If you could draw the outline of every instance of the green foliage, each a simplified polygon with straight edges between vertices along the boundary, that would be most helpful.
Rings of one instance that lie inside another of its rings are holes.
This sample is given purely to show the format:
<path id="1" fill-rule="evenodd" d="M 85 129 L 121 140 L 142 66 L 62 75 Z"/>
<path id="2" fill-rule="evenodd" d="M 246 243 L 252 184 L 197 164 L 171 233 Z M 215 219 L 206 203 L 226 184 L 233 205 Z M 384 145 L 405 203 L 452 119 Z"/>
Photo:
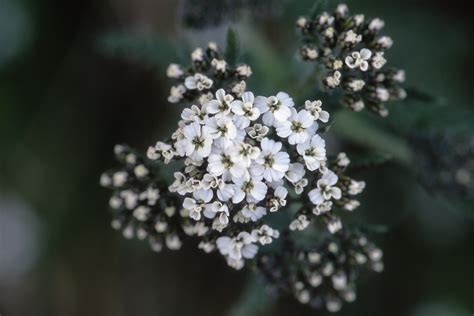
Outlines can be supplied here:
<path id="1" fill-rule="evenodd" d="M 234 65 L 237 61 L 237 59 L 239 55 L 239 41 L 238 36 L 235 30 L 231 27 L 229 27 L 227 31 L 226 44 L 226 49 L 225 53 L 226 59 L 231 65 Z"/>

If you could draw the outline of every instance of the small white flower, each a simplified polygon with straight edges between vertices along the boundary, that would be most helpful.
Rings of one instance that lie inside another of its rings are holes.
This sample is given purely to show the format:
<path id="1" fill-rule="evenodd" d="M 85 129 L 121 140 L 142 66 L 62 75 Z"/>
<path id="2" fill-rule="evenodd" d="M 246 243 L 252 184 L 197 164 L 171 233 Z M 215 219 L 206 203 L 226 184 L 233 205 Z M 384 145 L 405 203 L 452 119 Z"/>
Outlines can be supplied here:
<path id="1" fill-rule="evenodd" d="M 358 34 L 357 34 L 352 30 L 350 30 L 345 33 L 344 41 L 351 44 L 356 44 L 362 41 L 362 35 Z"/>
<path id="2" fill-rule="evenodd" d="M 206 203 L 209 203 L 213 196 L 212 191 L 206 190 L 196 190 L 193 194 L 193 198 L 185 198 L 183 204 L 183 208 L 189 211 L 189 217 L 197 221 L 201 219 L 201 214 L 205 209 L 211 207 Z"/>
<path id="3" fill-rule="evenodd" d="M 324 123 L 328 123 L 330 115 L 327 111 L 322 110 L 322 103 L 320 100 L 312 101 L 308 100 L 306 101 L 305 102 L 305 108 L 314 118 L 315 121 L 319 120 Z"/>
<path id="4" fill-rule="evenodd" d="M 327 170 L 323 175 L 317 182 L 317 187 L 309 192 L 308 195 L 310 199 L 313 204 L 318 205 L 324 202 L 333 198 L 337 200 L 341 198 L 342 193 L 339 187 L 335 186 L 338 181 L 338 177 L 333 171 Z"/>
<path id="5" fill-rule="evenodd" d="M 332 205 L 333 205 L 332 201 L 326 201 L 322 203 L 317 205 L 313 208 L 313 214 L 317 215 L 318 216 L 322 214 L 327 213 L 332 210 Z"/>
<path id="6" fill-rule="evenodd" d="M 319 17 L 319 21 L 318 19 L 319 24 L 323 26 L 324 25 L 332 25 L 334 21 L 334 17 L 333 17 L 326 12 L 323 12 Z"/>
<path id="7" fill-rule="evenodd" d="M 308 170 L 313 171 L 319 168 L 321 164 L 321 162 L 326 160 L 326 156 L 325 141 L 318 135 L 314 135 L 312 138 L 304 143 L 297 145 L 297 151 L 303 158 L 308 169 Z"/>
<path id="8" fill-rule="evenodd" d="M 285 178 L 290 182 L 294 184 L 295 183 L 301 180 L 305 174 L 305 172 L 304 165 L 300 163 L 292 163 L 294 164 L 290 164 L 289 168 L 285 175 Z"/>
<path id="9" fill-rule="evenodd" d="M 172 63 L 172 64 L 169 65 L 167 69 L 167 77 L 170 78 L 177 78 L 181 77 L 184 73 L 180 65 Z"/>
<path id="10" fill-rule="evenodd" d="M 360 79 L 354 79 L 349 81 L 348 86 L 353 92 L 357 92 L 361 90 L 362 90 L 365 85 L 365 81 Z"/>
<path id="11" fill-rule="evenodd" d="M 269 212 L 274 212 L 276 211 L 287 204 L 286 198 L 288 194 L 288 190 L 284 187 L 283 186 L 279 186 L 279 187 L 275 189 L 274 196 L 274 197 L 270 199 L 269 204 L 271 205 L 269 210 L 271 211 Z"/>
<path id="12" fill-rule="evenodd" d="M 326 85 L 330 88 L 334 88 L 338 86 L 340 84 L 341 80 L 341 74 L 339 71 L 335 71 L 332 75 L 328 75 L 325 79 L 325 81 Z"/>
<path id="13" fill-rule="evenodd" d="M 242 77 L 246 77 L 247 78 L 251 76 L 252 72 L 251 68 L 249 66 L 244 64 L 245 65 L 239 65 L 236 69 L 237 74 Z"/>
<path id="14" fill-rule="evenodd" d="M 340 152 L 337 157 L 336 162 L 339 167 L 347 167 L 350 163 L 350 161 L 346 154 L 344 152 Z"/>
<path id="15" fill-rule="evenodd" d="M 397 82 L 402 83 L 404 82 L 406 78 L 405 71 L 403 70 L 398 70 L 393 77 L 393 80 Z"/>
<path id="16" fill-rule="evenodd" d="M 296 195 L 297 193 L 298 195 L 303 193 L 304 189 L 308 184 L 308 180 L 305 178 L 302 179 L 298 181 L 299 182 L 294 183 L 295 191 Z"/>
<path id="17" fill-rule="evenodd" d="M 202 49 L 203 48 L 197 48 L 192 52 L 191 57 L 192 61 L 195 62 L 199 62 L 203 61 L 204 57 L 204 53 Z"/>
<path id="18" fill-rule="evenodd" d="M 309 139 L 310 135 L 315 133 L 316 127 L 314 123 L 314 118 L 308 111 L 304 110 L 297 112 L 293 106 L 290 110 L 291 110 L 291 116 L 286 121 L 277 123 L 276 126 L 277 136 L 284 138 L 288 138 L 288 142 L 292 145 L 303 143 Z"/>
<path id="19" fill-rule="evenodd" d="M 383 28 L 385 24 L 384 21 L 378 18 L 375 18 L 370 22 L 368 27 L 369 29 L 370 30 L 375 32 L 379 31 Z"/>
<path id="20" fill-rule="evenodd" d="M 216 70 L 216 71 L 224 73 L 227 69 L 227 62 L 224 60 L 218 60 L 214 58 L 211 62 L 211 64 Z"/>
<path id="21" fill-rule="evenodd" d="M 226 94 L 224 89 L 221 89 L 217 90 L 215 95 L 217 99 L 209 101 L 206 106 L 207 111 L 212 114 L 223 113 L 221 114 L 226 114 L 230 113 L 231 108 L 231 104 L 234 99 L 233 95 L 227 94 Z"/>
<path id="22" fill-rule="evenodd" d="M 362 14 L 356 14 L 358 15 L 354 15 L 353 18 L 354 22 L 356 26 L 360 26 L 365 20 L 365 16 Z"/>
<path id="23" fill-rule="evenodd" d="M 345 62 L 348 67 L 352 69 L 359 68 L 364 72 L 368 70 L 369 65 L 368 60 L 372 57 L 372 53 L 369 49 L 365 48 L 364 48 L 359 52 L 355 51 L 350 54 L 352 55 L 345 57 Z"/>
<path id="24" fill-rule="evenodd" d="M 261 149 L 260 156 L 255 160 L 255 164 L 251 166 L 254 174 L 262 175 L 267 181 L 271 182 L 279 180 L 283 178 L 286 172 L 289 168 L 290 161 L 288 153 L 281 151 L 282 147 L 282 143 L 271 140 L 267 138 L 264 138 L 261 143 Z"/>
<path id="25" fill-rule="evenodd" d="M 366 185 L 364 181 L 359 181 L 351 180 L 349 187 L 348 193 L 351 195 L 355 195 L 359 194 L 364 190 Z"/>
<path id="26" fill-rule="evenodd" d="M 348 13 L 348 6 L 345 4 L 339 4 L 336 9 L 336 13 L 341 16 L 343 17 L 347 15 Z"/>
<path id="27" fill-rule="evenodd" d="M 266 126 L 258 123 L 251 126 L 247 129 L 247 135 L 251 138 L 257 140 L 255 141 L 260 141 L 268 134 L 269 130 L 270 129 Z"/>
<path id="28" fill-rule="evenodd" d="M 180 102 L 183 98 L 185 92 L 187 91 L 184 85 L 178 85 L 176 86 L 172 86 L 170 90 L 170 95 L 168 98 L 168 102 L 172 103 L 176 103 Z"/>
<path id="29" fill-rule="evenodd" d="M 386 64 L 387 60 L 383 57 L 384 55 L 384 53 L 382 52 L 378 52 L 373 56 L 371 65 L 376 69 L 380 69 Z"/>
<path id="30" fill-rule="evenodd" d="M 234 204 L 240 203 L 246 196 L 248 202 L 258 202 L 264 199 L 268 189 L 266 184 L 257 178 L 253 178 L 248 175 L 243 177 L 234 179 L 235 186 L 234 184 L 235 193 L 232 199 Z"/>
<path id="31" fill-rule="evenodd" d="M 343 207 L 344 207 L 345 210 L 352 211 L 359 207 L 360 206 L 360 202 L 356 200 L 349 200 L 349 201 L 345 203 Z"/>
<path id="32" fill-rule="evenodd" d="M 148 175 L 149 174 L 149 170 L 142 164 L 138 165 L 134 168 L 134 174 L 135 174 L 137 178 L 142 178 Z"/>
<path id="33" fill-rule="evenodd" d="M 245 166 L 239 159 L 239 157 L 233 155 L 229 152 L 226 153 L 225 151 L 221 149 L 215 148 L 208 158 L 208 164 L 207 171 L 211 174 L 215 176 L 222 176 L 225 172 L 229 172 L 232 176 L 238 178 L 243 176 L 246 170 Z"/>
<path id="34" fill-rule="evenodd" d="M 299 17 L 296 22 L 297 26 L 301 28 L 305 28 L 308 22 L 308 20 L 304 17 Z"/>
<path id="35" fill-rule="evenodd" d="M 299 215 L 296 219 L 291 222 L 289 226 L 290 230 L 294 231 L 297 230 L 301 231 L 305 229 L 309 226 L 310 222 L 307 218 L 307 216 L 305 215 Z"/>
<path id="36" fill-rule="evenodd" d="M 276 96 L 272 96 L 267 98 L 260 96 L 256 98 L 255 103 L 256 106 L 260 111 L 263 115 L 262 119 L 264 124 L 268 126 L 274 126 L 275 121 L 280 122 L 284 122 L 291 116 L 291 112 L 290 108 L 294 106 L 293 100 L 288 94 L 283 92 L 279 92 Z"/>
<path id="37" fill-rule="evenodd" d="M 335 218 L 331 218 L 327 224 L 327 227 L 329 231 L 331 234 L 335 234 L 337 232 L 342 229 L 342 224 L 340 220 L 341 219 Z"/>
<path id="38" fill-rule="evenodd" d="M 124 171 L 116 171 L 112 176 L 112 180 L 113 186 L 118 187 L 119 187 L 123 186 L 126 182 L 128 178 L 128 173 Z"/>
<path id="39" fill-rule="evenodd" d="M 217 246 L 219 250 L 222 255 L 227 256 L 231 259 L 235 260 L 239 260 L 243 258 L 252 259 L 256 254 L 258 250 L 258 246 L 252 243 L 256 242 L 255 238 L 246 232 L 240 232 L 236 237 L 232 238 L 225 236 L 219 237 L 216 242 Z"/>
<path id="40" fill-rule="evenodd" d="M 250 125 L 250 121 L 254 121 L 260 117 L 260 111 L 254 104 L 254 100 L 255 100 L 254 96 L 252 92 L 245 92 L 242 96 L 242 101 L 238 100 L 233 101 L 231 105 L 232 111 L 235 114 L 240 117 L 240 121 L 236 121 L 238 126 L 241 128 L 245 128 Z"/>
<path id="41" fill-rule="evenodd" d="M 229 222 L 229 211 L 227 205 L 224 204 L 220 202 L 217 201 L 212 203 L 210 207 L 208 207 L 204 210 L 203 215 L 207 218 L 214 219 L 218 214 L 218 220 L 221 225 L 225 225 L 226 226 Z"/>
<path id="42" fill-rule="evenodd" d="M 382 48 L 387 49 L 391 48 L 393 44 L 393 40 L 390 37 L 386 36 L 382 36 L 377 40 L 377 44 L 381 46 Z"/>
<path id="43" fill-rule="evenodd" d="M 246 82 L 244 81 L 242 81 L 236 84 L 232 87 L 232 91 L 237 97 L 241 97 L 245 91 L 246 89 Z"/>
<path id="44" fill-rule="evenodd" d="M 189 108 L 184 108 L 181 114 L 181 118 L 185 121 L 183 122 L 189 123 L 194 122 L 203 123 L 207 120 L 208 116 L 207 112 L 205 107 L 201 107 L 194 105 L 193 105 Z"/>
<path id="45" fill-rule="evenodd" d="M 196 89 L 200 91 L 204 90 L 209 89 L 213 86 L 213 81 L 209 78 L 199 73 L 197 73 L 193 75 L 195 76 L 188 76 L 185 80 L 184 84 L 186 88 L 190 90 L 194 90 Z"/>
<path id="46" fill-rule="evenodd" d="M 259 148 L 246 143 L 242 142 L 229 149 L 229 153 L 239 164 L 244 166 L 246 168 L 250 167 L 252 163 L 252 161 L 258 158 L 260 154 L 261 150 Z"/>
<path id="47" fill-rule="evenodd" d="M 183 128 L 183 132 L 184 138 L 176 143 L 176 149 L 178 153 L 182 156 L 195 157 L 196 160 L 198 160 L 208 156 L 210 154 L 213 141 L 212 129 L 206 126 L 201 126 L 199 123 L 195 122 L 188 125 Z"/>
<path id="48" fill-rule="evenodd" d="M 253 203 L 252 203 L 245 205 L 243 209 L 241 210 L 241 214 L 245 217 L 250 219 L 251 221 L 255 222 L 257 221 L 265 215 L 267 214 L 267 212 L 266 208 L 257 205 Z"/>
<path id="49" fill-rule="evenodd" d="M 180 249 L 182 245 L 182 241 L 180 239 L 178 235 L 174 234 L 170 234 L 166 236 L 165 241 L 167 247 L 171 250 L 178 250 Z"/>
<path id="50" fill-rule="evenodd" d="M 261 227 L 252 231 L 252 235 L 256 237 L 254 238 L 262 245 L 264 245 L 272 243 L 273 239 L 274 238 L 278 238 L 280 234 L 278 230 L 272 228 L 267 225 L 262 225 Z"/>
<path id="51" fill-rule="evenodd" d="M 390 95 L 389 91 L 385 88 L 381 87 L 377 87 L 375 92 L 376 94 L 377 99 L 381 100 L 379 101 L 385 102 L 389 100 L 390 96 Z"/>
<path id="52" fill-rule="evenodd" d="M 139 206 L 133 211 L 133 215 L 137 220 L 141 221 L 145 221 L 147 220 L 150 213 L 150 208 L 147 207 L 142 205 L 143 206 Z"/>
<path id="53" fill-rule="evenodd" d="M 229 142 L 237 137 L 237 129 L 232 120 L 229 116 L 222 115 L 224 114 L 220 114 L 208 119 L 205 125 L 212 129 L 212 134 L 214 138 L 222 138 L 229 144 Z"/>

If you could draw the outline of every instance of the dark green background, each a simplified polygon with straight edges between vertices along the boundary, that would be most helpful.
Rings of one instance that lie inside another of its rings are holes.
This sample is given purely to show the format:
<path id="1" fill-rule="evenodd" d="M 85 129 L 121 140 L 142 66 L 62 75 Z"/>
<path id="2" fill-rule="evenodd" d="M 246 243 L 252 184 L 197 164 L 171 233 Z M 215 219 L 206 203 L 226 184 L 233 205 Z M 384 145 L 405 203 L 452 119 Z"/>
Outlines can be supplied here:
<path id="1" fill-rule="evenodd" d="M 124 142 L 142 150 L 170 133 L 181 109 L 166 102 L 169 86 L 164 75 L 167 63 L 183 59 L 183 51 L 212 39 L 224 43 L 226 26 L 204 31 L 192 31 L 182 26 L 178 1 L 164 0 L 57 1 L 53 0 L 0 0 L 0 312 L 2 316 L 29 315 L 324 315 L 288 299 L 267 300 L 258 285 L 253 288 L 251 274 L 231 270 L 218 255 L 206 255 L 188 243 L 181 252 L 151 253 L 143 242 L 125 240 L 109 226 L 108 193 L 97 185 L 100 173 L 113 165 L 113 144 Z M 371 237 L 384 249 L 386 269 L 384 274 L 365 277 L 359 288 L 357 301 L 345 307 L 340 315 L 457 316 L 474 314 L 474 241 L 473 205 L 462 196 L 448 194 L 442 190 L 428 190 L 420 179 L 439 170 L 419 168 L 419 156 L 410 140 L 421 135 L 461 131 L 472 139 L 473 14 L 468 1 L 414 0 L 347 1 L 352 11 L 380 17 L 386 21 L 386 31 L 396 42 L 387 56 L 390 63 L 407 70 L 407 85 L 436 96 L 436 102 L 411 101 L 391 107 L 393 115 L 384 120 L 368 114 L 338 113 L 328 140 L 331 148 L 357 154 L 373 151 L 389 153 L 395 158 L 380 167 L 354 173 L 354 177 L 366 180 L 368 185 L 361 207 L 351 217 L 355 222 L 387 226 L 388 233 L 372 233 Z M 294 79 L 306 70 L 295 58 L 297 40 L 293 26 L 296 17 L 308 11 L 313 1 L 286 0 L 280 15 L 275 17 L 245 16 L 235 26 L 241 37 L 241 57 L 250 63 L 255 73 L 249 85 L 257 94 L 272 94 L 280 90 L 295 92 Z M 439 149 L 443 156 L 452 153 L 449 147 Z"/>

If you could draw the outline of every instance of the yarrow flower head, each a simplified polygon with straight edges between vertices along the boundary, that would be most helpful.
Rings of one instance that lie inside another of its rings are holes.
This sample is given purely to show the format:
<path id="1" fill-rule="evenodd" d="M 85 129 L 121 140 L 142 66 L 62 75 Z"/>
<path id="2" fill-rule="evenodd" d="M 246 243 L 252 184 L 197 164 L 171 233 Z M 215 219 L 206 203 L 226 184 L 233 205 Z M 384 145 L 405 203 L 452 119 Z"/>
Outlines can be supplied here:
<path id="1" fill-rule="evenodd" d="M 355 111 L 359 111 L 366 108 L 382 116 L 388 115 L 388 111 L 384 104 L 389 101 L 397 101 L 405 98 L 407 92 L 399 85 L 405 81 L 405 71 L 384 67 L 387 62 L 385 52 L 392 47 L 393 41 L 390 37 L 379 34 L 384 26 L 384 22 L 378 18 L 367 19 L 362 14 L 350 15 L 346 5 L 340 4 L 332 14 L 324 12 L 313 18 L 302 17 L 298 19 L 296 24 L 301 33 L 304 44 L 299 51 L 304 60 L 313 61 L 325 67 L 325 72 L 321 79 L 325 87 L 330 90 L 339 89 L 344 93 L 340 100 L 342 104 Z"/>

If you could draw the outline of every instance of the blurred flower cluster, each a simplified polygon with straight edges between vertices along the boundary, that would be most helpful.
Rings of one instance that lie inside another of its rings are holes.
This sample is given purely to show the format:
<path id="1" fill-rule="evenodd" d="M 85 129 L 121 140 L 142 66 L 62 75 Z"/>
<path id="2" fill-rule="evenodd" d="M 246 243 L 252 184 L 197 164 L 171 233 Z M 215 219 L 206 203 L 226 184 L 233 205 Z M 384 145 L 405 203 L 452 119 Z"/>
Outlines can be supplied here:
<path id="1" fill-rule="evenodd" d="M 315 62 L 321 72 L 321 81 L 326 89 L 340 92 L 340 102 L 352 110 L 360 111 L 366 108 L 382 116 L 388 116 L 388 111 L 384 104 L 389 101 L 397 101 L 405 98 L 407 92 L 399 85 L 405 81 L 405 71 L 386 67 L 387 60 L 384 53 L 393 46 L 393 41 L 390 37 L 380 34 L 385 22 L 378 18 L 368 19 L 362 14 L 350 15 L 346 5 L 341 3 L 333 13 L 324 12 L 313 17 L 301 17 L 297 20 L 296 24 L 301 34 L 301 40 L 303 44 L 300 48 L 300 54 L 303 60 Z"/>
<path id="2" fill-rule="evenodd" d="M 257 264 L 257 271 L 264 279 L 270 291 L 276 294 L 287 293 L 293 294 L 298 301 L 316 308 L 324 307 L 331 312 L 336 312 L 340 310 L 343 302 L 353 302 L 356 298 L 356 284 L 361 271 L 368 270 L 378 272 L 383 272 L 383 264 L 381 260 L 383 255 L 382 251 L 369 241 L 363 233 L 356 231 L 345 231 L 337 237 L 329 236 L 323 239 L 317 247 L 307 248 L 295 245 L 291 240 L 287 240 L 281 251 L 262 254 L 259 258 Z"/>

